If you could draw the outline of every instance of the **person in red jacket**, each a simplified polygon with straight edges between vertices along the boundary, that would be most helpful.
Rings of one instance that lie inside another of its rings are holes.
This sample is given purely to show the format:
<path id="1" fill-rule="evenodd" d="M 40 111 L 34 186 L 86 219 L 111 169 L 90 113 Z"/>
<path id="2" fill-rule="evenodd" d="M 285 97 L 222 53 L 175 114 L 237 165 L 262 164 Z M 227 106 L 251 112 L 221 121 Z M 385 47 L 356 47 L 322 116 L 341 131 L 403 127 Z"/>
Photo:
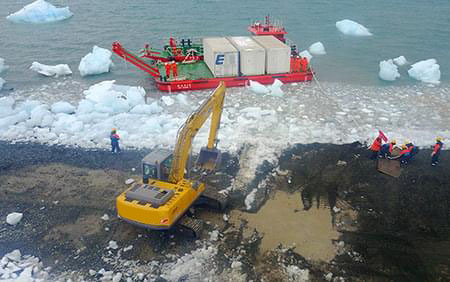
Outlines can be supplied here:
<path id="1" fill-rule="evenodd" d="M 121 150 L 119 146 L 119 142 L 120 138 L 115 128 L 113 128 L 110 135 L 111 145 L 111 152 L 114 153 L 119 153 Z"/>
<path id="2" fill-rule="evenodd" d="M 436 143 L 434 146 L 432 154 L 431 152 L 432 161 L 431 159 L 431 164 L 432 166 L 436 166 L 438 164 L 439 160 L 440 153 L 442 149 L 443 146 L 442 137 L 437 137 L 436 139 Z"/>
<path id="3" fill-rule="evenodd" d="M 411 148 L 407 147 L 404 143 L 401 148 L 402 148 L 398 156 L 390 158 L 388 159 L 399 159 L 399 160 L 401 164 L 407 164 L 409 159 L 411 158 Z"/>
<path id="4" fill-rule="evenodd" d="M 369 148 L 369 149 L 372 153 L 370 157 L 372 160 L 376 159 L 378 155 L 382 144 L 382 140 L 380 136 L 374 139 L 374 140 Z"/>

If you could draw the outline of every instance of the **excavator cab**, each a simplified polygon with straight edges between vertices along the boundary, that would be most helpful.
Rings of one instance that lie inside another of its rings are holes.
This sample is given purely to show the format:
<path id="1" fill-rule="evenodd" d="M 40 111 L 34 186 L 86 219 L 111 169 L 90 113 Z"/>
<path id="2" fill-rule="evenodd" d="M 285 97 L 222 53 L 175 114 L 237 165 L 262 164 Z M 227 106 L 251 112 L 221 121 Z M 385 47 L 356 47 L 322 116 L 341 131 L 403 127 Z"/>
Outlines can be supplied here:
<path id="1" fill-rule="evenodd" d="M 142 162 L 143 179 L 143 183 L 148 184 L 149 179 L 155 179 L 165 181 L 167 182 L 173 157 L 172 152 L 163 149 L 159 149 L 152 152 L 145 156 Z"/>

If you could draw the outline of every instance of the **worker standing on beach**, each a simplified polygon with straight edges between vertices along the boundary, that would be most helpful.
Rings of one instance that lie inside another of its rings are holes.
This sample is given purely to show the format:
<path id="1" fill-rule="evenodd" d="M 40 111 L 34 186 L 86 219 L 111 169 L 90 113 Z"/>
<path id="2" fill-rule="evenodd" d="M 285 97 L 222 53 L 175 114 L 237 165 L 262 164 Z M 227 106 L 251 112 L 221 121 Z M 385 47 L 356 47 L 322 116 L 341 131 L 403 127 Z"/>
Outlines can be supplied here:
<path id="1" fill-rule="evenodd" d="M 439 161 L 439 158 L 441 150 L 443 146 L 442 137 L 437 137 L 436 139 L 436 143 L 434 146 L 432 154 L 431 152 L 432 161 L 431 159 L 431 164 L 432 166 L 436 166 Z"/>
<path id="2" fill-rule="evenodd" d="M 380 136 L 378 136 L 372 143 L 369 149 L 372 153 L 370 157 L 372 160 L 376 159 L 378 155 L 382 144 L 382 140 Z"/>
<path id="3" fill-rule="evenodd" d="M 111 152 L 113 153 L 117 152 L 118 153 L 121 151 L 119 146 L 119 142 L 120 138 L 115 128 L 114 127 L 111 131 L 110 135 L 111 145 Z"/>

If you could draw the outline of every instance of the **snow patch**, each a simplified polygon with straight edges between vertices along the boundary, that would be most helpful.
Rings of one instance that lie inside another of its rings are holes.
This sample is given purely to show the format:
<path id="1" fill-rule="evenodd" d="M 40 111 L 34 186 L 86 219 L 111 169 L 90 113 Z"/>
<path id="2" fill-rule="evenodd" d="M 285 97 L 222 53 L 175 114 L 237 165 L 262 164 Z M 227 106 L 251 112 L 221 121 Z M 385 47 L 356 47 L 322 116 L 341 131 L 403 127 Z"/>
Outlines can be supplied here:
<path id="1" fill-rule="evenodd" d="M 38 0 L 34 2 L 25 6 L 20 10 L 6 17 L 9 20 L 16 23 L 45 23 L 58 21 L 70 18 L 73 14 L 69 9 L 69 7 L 57 8 L 51 4 L 43 0 Z"/>
<path id="2" fill-rule="evenodd" d="M 324 46 L 321 42 L 315 42 L 317 43 L 313 43 L 309 48 L 309 52 L 313 55 L 326 55 L 326 52 Z"/>
<path id="3" fill-rule="evenodd" d="M 59 76 L 68 75 L 72 74 L 72 72 L 67 64 L 59 64 L 54 66 L 44 65 L 46 64 L 41 64 L 37 62 L 33 62 L 30 68 L 30 69 L 39 73 L 45 76 L 54 76 L 58 77 Z"/>
<path id="4" fill-rule="evenodd" d="M 80 62 L 79 67 L 80 75 L 83 76 L 94 75 L 109 72 L 112 65 L 112 61 L 111 58 L 112 52 L 106 49 L 98 47 L 99 46 L 94 46 L 92 51 L 83 57 Z"/>
<path id="5" fill-rule="evenodd" d="M 409 76 L 417 80 L 427 83 L 435 84 L 439 84 L 440 82 L 440 78 L 441 74 L 440 71 L 440 67 L 435 59 L 430 59 L 426 60 L 423 60 L 411 65 L 411 67 L 408 71 Z"/>
<path id="6" fill-rule="evenodd" d="M 345 20 L 338 21 L 336 22 L 336 26 L 338 30 L 342 33 L 346 35 L 357 36 L 371 36 L 372 34 L 367 28 L 360 24 L 354 21 L 347 19 L 343 19 Z"/>
<path id="7" fill-rule="evenodd" d="M 379 76 L 382 80 L 389 81 L 393 81 L 400 76 L 397 65 L 394 64 L 392 59 L 390 59 L 386 61 L 385 60 L 380 62 L 379 65 L 380 69 L 379 72 Z"/>
<path id="8" fill-rule="evenodd" d="M 10 225 L 15 225 L 19 223 L 23 217 L 23 214 L 21 213 L 14 212 L 9 214 L 8 214 L 6 218 L 6 222 Z"/>
<path id="9" fill-rule="evenodd" d="M 255 187 L 246 197 L 244 202 L 245 202 L 246 209 L 249 210 L 252 208 L 252 204 L 255 200 L 257 190 Z"/>

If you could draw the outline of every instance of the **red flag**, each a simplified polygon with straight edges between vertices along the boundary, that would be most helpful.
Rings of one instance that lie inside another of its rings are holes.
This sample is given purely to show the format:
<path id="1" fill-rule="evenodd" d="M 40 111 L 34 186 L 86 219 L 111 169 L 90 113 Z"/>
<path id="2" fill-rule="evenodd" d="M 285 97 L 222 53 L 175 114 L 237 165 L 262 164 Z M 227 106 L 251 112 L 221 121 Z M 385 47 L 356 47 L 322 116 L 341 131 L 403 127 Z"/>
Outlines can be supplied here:
<path id="1" fill-rule="evenodd" d="M 388 139 L 385 135 L 381 130 L 379 130 L 379 134 L 378 137 L 379 137 L 385 142 L 387 142 Z"/>

